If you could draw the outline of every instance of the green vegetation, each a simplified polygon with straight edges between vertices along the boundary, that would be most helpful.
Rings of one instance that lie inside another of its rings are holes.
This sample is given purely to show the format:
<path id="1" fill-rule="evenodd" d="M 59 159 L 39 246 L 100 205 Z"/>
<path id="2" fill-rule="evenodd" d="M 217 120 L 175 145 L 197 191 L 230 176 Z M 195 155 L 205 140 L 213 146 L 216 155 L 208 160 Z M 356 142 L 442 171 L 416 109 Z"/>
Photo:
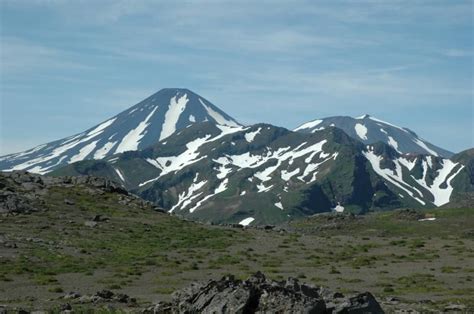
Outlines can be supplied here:
<path id="1" fill-rule="evenodd" d="M 401 219 L 394 211 L 367 215 L 362 218 L 353 218 L 324 215 L 293 221 L 286 232 L 218 227 L 185 221 L 132 201 L 125 206 L 121 195 L 107 193 L 93 194 L 83 187 L 59 188 L 51 189 L 45 200 L 46 211 L 25 215 L 8 216 L 0 219 L 0 228 L 5 241 L 17 246 L 0 247 L 0 304 L 23 305 L 44 304 L 46 308 L 56 308 L 61 302 L 59 296 L 71 291 L 79 291 L 84 294 L 107 289 L 137 297 L 140 305 L 146 305 L 158 298 L 169 298 L 170 293 L 194 281 L 215 278 L 230 273 L 242 279 L 258 270 L 264 271 L 270 278 L 281 280 L 291 276 L 310 283 L 327 286 L 334 290 L 345 291 L 369 290 L 379 297 L 396 295 L 409 303 L 422 299 L 436 298 L 443 305 L 455 299 L 469 305 L 472 289 L 474 254 L 474 209 L 442 209 L 428 211 L 438 219 L 428 222 Z M 85 225 L 95 218 L 97 225 L 92 227 Z M 72 201 L 74 205 L 65 205 L 65 198 Z"/>

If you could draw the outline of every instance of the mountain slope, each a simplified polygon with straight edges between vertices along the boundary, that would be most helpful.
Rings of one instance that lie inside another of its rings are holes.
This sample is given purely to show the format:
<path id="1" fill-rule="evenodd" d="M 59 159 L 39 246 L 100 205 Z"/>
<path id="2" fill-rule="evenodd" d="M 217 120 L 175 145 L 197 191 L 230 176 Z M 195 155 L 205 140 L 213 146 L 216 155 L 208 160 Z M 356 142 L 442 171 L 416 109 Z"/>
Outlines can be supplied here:
<path id="1" fill-rule="evenodd" d="M 295 131 L 310 133 L 332 126 L 340 128 L 350 136 L 366 144 L 371 144 L 381 141 L 391 146 L 398 152 L 404 154 L 412 153 L 425 154 L 449 158 L 453 153 L 438 147 L 418 137 L 416 133 L 408 129 L 399 127 L 389 123 L 368 115 L 356 118 L 341 116 L 331 117 L 307 122 L 295 129 Z"/>
<path id="2" fill-rule="evenodd" d="M 117 153 L 142 149 L 168 137 L 176 131 L 184 128 L 190 124 L 207 121 L 217 124 L 231 126 L 240 125 L 232 118 L 205 99 L 187 89 L 163 89 L 132 107 L 96 126 L 73 136 L 36 147 L 27 151 L 0 157 L 0 170 L 8 171 L 15 170 L 27 170 L 31 172 L 43 174 L 67 164 L 87 159 L 101 159 Z"/>
<path id="3" fill-rule="evenodd" d="M 248 224 L 280 223 L 290 219 L 333 210 L 340 211 L 363 212 L 408 207 L 431 207 L 440 206 L 448 202 L 453 191 L 452 181 L 466 171 L 464 165 L 441 157 L 421 155 L 401 155 L 391 147 L 381 142 L 366 146 L 353 139 L 337 128 L 331 127 L 311 133 L 295 132 L 265 124 L 237 128 L 201 123 L 182 130 L 167 139 L 142 151 L 130 152 L 106 158 L 102 161 L 80 162 L 54 171 L 51 175 L 100 175 L 98 171 L 107 172 L 106 176 L 120 182 L 135 193 L 174 213 L 198 220 L 220 223 L 226 222 Z"/>
<path id="4" fill-rule="evenodd" d="M 458 176 L 454 179 L 452 184 L 454 188 L 454 191 L 449 203 L 445 205 L 453 208 L 470 207 L 470 208 L 474 207 L 474 148 L 470 148 L 455 155 L 450 159 L 454 162 L 462 164 L 466 169 Z"/>

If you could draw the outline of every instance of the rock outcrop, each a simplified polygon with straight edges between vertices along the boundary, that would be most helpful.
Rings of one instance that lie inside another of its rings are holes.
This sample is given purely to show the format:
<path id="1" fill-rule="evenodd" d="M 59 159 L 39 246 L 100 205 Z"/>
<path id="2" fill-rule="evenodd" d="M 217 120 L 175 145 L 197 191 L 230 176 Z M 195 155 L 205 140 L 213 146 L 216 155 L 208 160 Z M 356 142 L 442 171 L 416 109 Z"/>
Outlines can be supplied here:
<path id="1" fill-rule="evenodd" d="M 382 309 L 372 294 L 367 292 L 346 298 L 342 293 L 335 293 L 323 288 L 300 283 L 297 279 L 291 278 L 281 282 L 268 279 L 259 272 L 244 281 L 238 280 L 231 276 L 227 276 L 218 281 L 212 280 L 205 283 L 193 283 L 188 287 L 173 293 L 172 302 L 161 302 L 145 311 L 147 313 L 383 313 Z"/>
<path id="2" fill-rule="evenodd" d="M 140 201 L 144 203 L 152 204 L 129 194 L 121 185 L 113 181 L 102 178 L 90 176 L 82 176 L 74 177 L 70 176 L 58 177 L 51 177 L 34 174 L 24 171 L 14 171 L 12 172 L 0 172 L 0 214 L 25 214 L 30 213 L 44 209 L 44 197 L 52 187 L 62 187 L 85 186 L 91 194 L 116 193 L 123 196 L 123 202 L 128 203 L 132 201 Z M 71 200 L 65 199 L 64 203 L 67 205 L 74 205 Z"/>

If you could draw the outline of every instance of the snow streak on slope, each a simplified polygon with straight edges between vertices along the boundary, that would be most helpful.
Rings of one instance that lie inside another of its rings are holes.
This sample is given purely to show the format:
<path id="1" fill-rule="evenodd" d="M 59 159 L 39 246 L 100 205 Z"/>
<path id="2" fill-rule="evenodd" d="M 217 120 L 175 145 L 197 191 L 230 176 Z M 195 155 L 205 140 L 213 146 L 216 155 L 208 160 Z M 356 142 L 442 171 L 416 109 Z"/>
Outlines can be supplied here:
<path id="1" fill-rule="evenodd" d="M 293 130 L 294 131 L 299 131 L 305 129 L 315 128 L 317 126 L 324 121 L 322 120 L 315 120 L 306 123 L 300 126 Z"/>
<path id="2" fill-rule="evenodd" d="M 285 161 L 290 165 L 297 159 L 310 154 L 312 155 L 304 161 L 307 163 L 304 173 L 300 178 L 300 180 L 307 183 L 313 183 L 316 179 L 316 172 L 319 166 L 320 165 L 331 158 L 335 158 L 337 153 L 334 154 L 330 157 L 322 162 L 312 162 L 312 160 L 318 153 L 321 159 L 330 155 L 329 154 L 325 154 L 321 147 L 328 141 L 323 139 L 321 142 L 302 148 L 307 143 L 304 143 L 293 149 L 289 147 L 280 148 L 275 151 L 269 150 L 266 154 L 258 155 L 252 155 L 248 152 L 240 155 L 228 155 L 219 158 L 214 161 L 220 164 L 224 167 L 231 167 L 233 166 L 241 169 L 246 168 L 258 168 L 270 161 L 276 161 L 276 164 L 275 164 L 255 173 L 254 177 L 258 178 L 262 183 L 272 179 L 272 174 L 277 170 L 281 170 L 281 177 L 288 180 L 299 172 L 299 169 L 289 172 L 288 169 L 280 169 Z M 268 188 L 262 184 L 261 185 L 260 191 L 268 190 Z M 313 174 L 310 180 L 304 180 L 311 174 Z"/>
<path id="3" fill-rule="evenodd" d="M 300 170 L 301 169 L 297 168 L 292 171 L 282 170 L 281 173 L 281 179 L 285 181 L 289 181 L 293 176 L 297 175 L 300 171 Z"/>
<path id="4" fill-rule="evenodd" d="M 418 183 L 426 189 L 432 194 L 434 199 L 433 203 L 437 206 L 441 206 L 445 204 L 449 203 L 451 195 L 453 191 L 453 187 L 451 186 L 451 182 L 459 173 L 464 167 L 464 166 L 447 159 L 442 159 L 441 164 L 442 168 L 436 172 L 436 176 L 431 185 L 426 182 L 428 171 L 432 166 L 431 156 L 427 156 L 428 160 L 422 160 L 423 173 L 423 177 L 420 179 L 416 179 L 413 177 Z M 456 166 L 458 168 L 455 172 Z"/>
<path id="5" fill-rule="evenodd" d="M 398 153 L 401 153 L 398 148 L 398 143 L 393 137 L 389 136 L 388 137 L 388 144 L 394 148 Z"/>
<path id="6" fill-rule="evenodd" d="M 169 212 L 173 212 L 175 209 L 180 208 L 178 209 L 183 209 L 190 205 L 193 200 L 198 197 L 203 193 L 201 192 L 195 195 L 195 192 L 199 191 L 207 182 L 207 180 L 202 181 L 197 183 L 198 175 L 197 173 L 196 176 L 193 182 L 186 192 L 182 192 L 179 196 L 178 202 L 173 206 Z"/>
<path id="7" fill-rule="evenodd" d="M 390 123 L 376 118 L 371 116 L 366 115 L 366 117 L 370 119 L 371 120 L 387 125 L 388 125 L 392 127 L 396 128 L 404 132 L 408 133 L 408 131 L 403 128 L 400 127 Z"/>
<path id="8" fill-rule="evenodd" d="M 403 181 L 402 174 L 402 169 L 400 164 L 396 159 L 394 162 L 396 166 L 396 170 L 386 169 L 382 169 L 380 165 L 383 158 L 380 156 L 378 156 L 371 150 L 363 153 L 364 155 L 371 164 L 375 172 L 386 180 L 404 191 L 414 199 L 424 206 L 426 203 L 418 197 L 424 197 L 420 192 L 415 190 L 419 195 L 415 195 L 415 193 L 411 190 L 411 186 Z"/>
<path id="9" fill-rule="evenodd" d="M 149 124 L 148 120 L 149 121 L 155 112 L 159 107 L 155 107 L 149 115 L 148 115 L 144 121 L 140 122 L 138 126 L 130 131 L 123 139 L 117 148 L 115 153 L 121 153 L 127 151 L 137 150 L 139 144 L 141 139 L 145 134 L 147 128 Z"/>
<path id="10" fill-rule="evenodd" d="M 357 134 L 361 139 L 366 140 L 367 140 L 367 132 L 368 132 L 367 128 L 363 125 L 359 123 L 358 122 L 355 126 L 355 130 Z"/>
<path id="11" fill-rule="evenodd" d="M 246 226 L 247 226 L 255 220 L 253 217 L 249 217 L 249 218 L 244 219 L 238 223 L 241 225 Z"/>
<path id="12" fill-rule="evenodd" d="M 262 128 L 258 128 L 258 130 L 251 132 L 246 133 L 245 136 L 246 141 L 250 143 L 254 140 L 257 135 L 261 132 Z"/>
<path id="13" fill-rule="evenodd" d="M 336 116 L 308 122 L 294 130 L 304 133 L 312 133 L 320 129 L 333 126 L 343 130 L 347 134 L 353 138 L 367 145 L 374 144 L 378 142 L 383 142 L 393 147 L 398 152 L 402 154 L 408 154 L 412 153 L 421 154 L 430 154 L 447 158 L 451 157 L 453 153 L 433 145 L 419 138 L 416 133 L 409 130 L 368 115 L 364 115 L 359 117 L 354 118 L 346 116 Z"/>
<path id="14" fill-rule="evenodd" d="M 170 101 L 169 105 L 168 110 L 165 115 L 165 120 L 163 124 L 162 131 L 160 135 L 160 141 L 168 137 L 176 131 L 176 126 L 180 116 L 183 111 L 184 111 L 189 100 L 186 93 L 183 96 L 178 98 L 178 95 L 174 96 Z"/>
<path id="15" fill-rule="evenodd" d="M 424 142 L 419 139 L 415 138 L 414 141 L 416 144 L 428 152 L 432 155 L 437 156 L 439 156 L 436 151 L 433 150 L 428 147 Z"/>
<path id="16" fill-rule="evenodd" d="M 96 151 L 93 158 L 96 159 L 102 159 L 106 157 L 107 155 L 116 144 L 118 142 L 108 142 L 101 148 Z"/>
<path id="17" fill-rule="evenodd" d="M 423 205 L 426 203 L 419 198 L 427 198 L 423 195 L 429 193 L 433 198 L 432 203 L 436 206 L 440 206 L 449 203 L 453 189 L 451 182 L 461 171 L 465 167 L 448 159 L 443 159 L 430 156 L 422 156 L 412 157 L 402 156 L 391 161 L 395 164 L 395 169 L 382 169 L 380 165 L 383 158 L 375 154 L 370 147 L 368 151 L 364 153 L 365 157 L 369 160 L 375 172 L 391 183 L 403 190 L 409 195 Z M 410 173 L 420 161 L 423 170 L 423 174 L 421 178 L 417 179 L 414 175 Z M 418 185 L 406 181 L 407 176 L 412 178 Z M 433 178 L 431 182 L 429 177 Z M 424 190 L 424 194 L 420 190 Z"/>
<path id="18" fill-rule="evenodd" d="M 122 181 L 125 182 L 125 180 L 123 175 L 119 169 L 115 168 L 114 169 L 115 171 Z"/>
<path id="19" fill-rule="evenodd" d="M 209 134 L 202 138 L 198 138 L 186 144 L 186 150 L 182 153 L 176 156 L 159 157 L 151 160 L 155 161 L 157 166 L 163 170 L 158 177 L 144 182 L 139 184 L 139 186 L 143 186 L 149 183 L 153 182 L 157 180 L 161 177 L 173 172 L 175 172 L 199 161 L 207 156 L 200 156 L 199 148 L 204 145 L 208 143 L 216 141 L 223 137 L 223 136 L 243 130 L 243 128 L 239 127 L 234 127 L 216 126 L 221 129 L 221 133 L 217 136 L 213 137 Z"/>
<path id="20" fill-rule="evenodd" d="M 78 154 L 72 157 L 71 157 L 70 161 L 71 163 L 85 159 L 95 148 L 98 141 L 95 141 L 85 146 L 80 150 Z"/>
<path id="21" fill-rule="evenodd" d="M 231 120 L 229 120 L 224 117 L 219 113 L 211 108 L 211 107 L 207 105 L 199 98 L 200 103 L 204 106 L 207 111 L 208 114 L 215 120 L 217 124 L 222 125 L 234 127 L 238 127 L 239 125 L 233 121 Z"/>

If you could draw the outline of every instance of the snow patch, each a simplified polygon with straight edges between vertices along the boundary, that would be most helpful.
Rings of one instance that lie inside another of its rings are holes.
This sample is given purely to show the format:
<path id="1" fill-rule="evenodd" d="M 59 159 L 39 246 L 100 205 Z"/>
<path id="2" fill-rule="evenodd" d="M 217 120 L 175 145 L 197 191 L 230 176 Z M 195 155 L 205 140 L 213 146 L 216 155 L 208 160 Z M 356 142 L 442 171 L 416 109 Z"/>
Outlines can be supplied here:
<path id="1" fill-rule="evenodd" d="M 159 107 L 157 105 L 147 116 L 144 121 L 140 122 L 136 128 L 132 130 L 124 137 L 114 153 L 121 153 L 127 151 L 133 151 L 138 149 L 138 146 L 145 133 L 146 128 L 151 124 L 148 122 Z"/>
<path id="2" fill-rule="evenodd" d="M 369 119 L 370 119 L 377 122 L 396 128 L 405 132 L 408 133 L 408 131 L 402 128 L 388 122 L 378 119 L 374 117 L 370 116 Z"/>
<path id="3" fill-rule="evenodd" d="M 218 112 L 213 109 L 209 106 L 204 103 L 200 97 L 199 100 L 202 105 L 203 105 L 207 112 L 215 121 L 217 123 L 221 125 L 229 126 L 233 127 L 237 127 L 239 126 L 235 121 L 229 120 L 227 119 Z"/>
<path id="4" fill-rule="evenodd" d="M 99 140 L 92 142 L 80 149 L 79 153 L 75 155 L 72 157 L 71 158 L 69 162 L 72 163 L 83 160 L 94 150 L 98 141 Z"/>
<path id="5" fill-rule="evenodd" d="M 388 137 L 388 144 L 394 148 L 397 152 L 401 154 L 403 152 L 399 151 L 398 147 L 398 143 L 393 137 L 389 136 Z"/>
<path id="6" fill-rule="evenodd" d="M 354 128 L 358 136 L 363 140 L 367 140 L 367 134 L 368 130 L 367 129 L 364 125 L 357 123 Z"/>
<path id="7" fill-rule="evenodd" d="M 244 219 L 238 223 L 240 224 L 238 225 L 247 226 L 255 220 L 253 217 L 249 217 L 245 219 Z"/>
<path id="8" fill-rule="evenodd" d="M 428 174 L 429 164 L 426 160 L 422 160 L 423 173 L 423 177 L 420 179 L 416 179 L 412 176 L 416 181 L 418 183 L 426 189 L 432 194 L 434 199 L 433 204 L 439 207 L 447 203 L 449 203 L 451 195 L 453 191 L 453 187 L 451 186 L 451 182 L 459 173 L 464 167 L 462 164 L 457 171 L 453 171 L 461 164 L 455 163 L 448 159 L 443 159 L 441 163 L 442 168 L 436 172 L 436 176 L 433 181 L 432 185 L 428 185 L 426 182 L 426 178 Z M 442 188 L 443 184 L 446 186 Z"/>
<path id="9" fill-rule="evenodd" d="M 114 142 L 109 142 L 95 152 L 93 158 L 96 159 L 102 159 L 106 157 L 106 156 L 116 144 L 118 142 L 116 141 Z"/>
<path id="10" fill-rule="evenodd" d="M 426 221 L 434 221 L 437 219 L 433 217 L 429 218 L 425 218 L 417 220 L 421 222 Z"/>
<path id="11" fill-rule="evenodd" d="M 344 212 L 345 208 L 339 204 L 338 205 L 331 209 L 333 210 L 340 213 Z"/>
<path id="12" fill-rule="evenodd" d="M 215 190 L 214 193 L 214 195 L 224 192 L 227 188 L 228 181 L 229 181 L 227 177 Z"/>
<path id="13" fill-rule="evenodd" d="M 117 118 L 113 118 L 101 124 L 89 132 L 88 132 L 86 136 L 97 135 L 101 133 L 102 133 L 103 130 L 111 125 L 116 119 Z"/>
<path id="14" fill-rule="evenodd" d="M 258 130 L 251 132 L 246 133 L 245 136 L 246 141 L 250 143 L 255 139 L 256 135 L 258 135 L 262 129 L 262 128 L 259 127 Z"/>
<path id="15" fill-rule="evenodd" d="M 282 170 L 281 173 L 281 179 L 285 181 L 289 181 L 292 177 L 300 172 L 300 168 L 297 168 L 290 172 L 286 170 Z"/>
<path id="16" fill-rule="evenodd" d="M 377 155 L 371 150 L 363 153 L 366 158 L 371 164 L 372 167 L 376 173 L 391 183 L 404 191 L 414 199 L 423 205 L 427 205 L 424 201 L 415 196 L 413 192 L 408 188 L 413 188 L 412 186 L 404 182 L 402 178 L 402 170 L 400 162 L 397 160 L 393 160 L 396 166 L 395 170 L 387 169 L 383 169 L 379 166 L 382 160 L 382 157 Z M 421 195 L 421 194 L 417 189 L 416 191 Z"/>
<path id="17" fill-rule="evenodd" d="M 119 169 L 115 168 L 114 169 L 115 171 L 119 177 L 124 183 L 125 181 L 124 177 L 123 175 Z"/>
<path id="18" fill-rule="evenodd" d="M 202 192 L 195 195 L 193 194 L 202 188 L 207 182 L 206 180 L 202 181 L 198 183 L 194 182 L 197 180 L 198 174 L 196 174 L 195 178 L 190 186 L 187 191 L 188 192 L 183 192 L 179 194 L 178 202 L 171 208 L 169 212 L 172 212 L 177 209 L 185 209 L 195 198 L 199 197 L 202 193 Z"/>
<path id="19" fill-rule="evenodd" d="M 276 207 L 282 210 L 284 210 L 284 208 L 281 202 L 278 202 L 274 204 L 275 206 Z"/>
<path id="20" fill-rule="evenodd" d="M 176 131 L 176 126 L 178 121 L 181 114 L 185 109 L 187 104 L 189 100 L 186 93 L 184 95 L 178 98 L 178 94 L 172 97 L 169 104 L 168 109 L 165 115 L 165 118 L 159 140 L 162 140 L 168 137 Z"/>
<path id="21" fill-rule="evenodd" d="M 294 132 L 299 131 L 305 129 L 313 128 L 317 126 L 318 125 L 324 121 L 322 120 L 315 120 L 313 121 L 307 122 L 293 130 Z"/>
<path id="22" fill-rule="evenodd" d="M 272 185 L 268 187 L 264 187 L 266 186 L 262 183 L 261 182 L 258 186 L 257 184 L 258 193 L 262 193 L 267 192 L 272 188 L 273 188 L 273 185 Z"/>

